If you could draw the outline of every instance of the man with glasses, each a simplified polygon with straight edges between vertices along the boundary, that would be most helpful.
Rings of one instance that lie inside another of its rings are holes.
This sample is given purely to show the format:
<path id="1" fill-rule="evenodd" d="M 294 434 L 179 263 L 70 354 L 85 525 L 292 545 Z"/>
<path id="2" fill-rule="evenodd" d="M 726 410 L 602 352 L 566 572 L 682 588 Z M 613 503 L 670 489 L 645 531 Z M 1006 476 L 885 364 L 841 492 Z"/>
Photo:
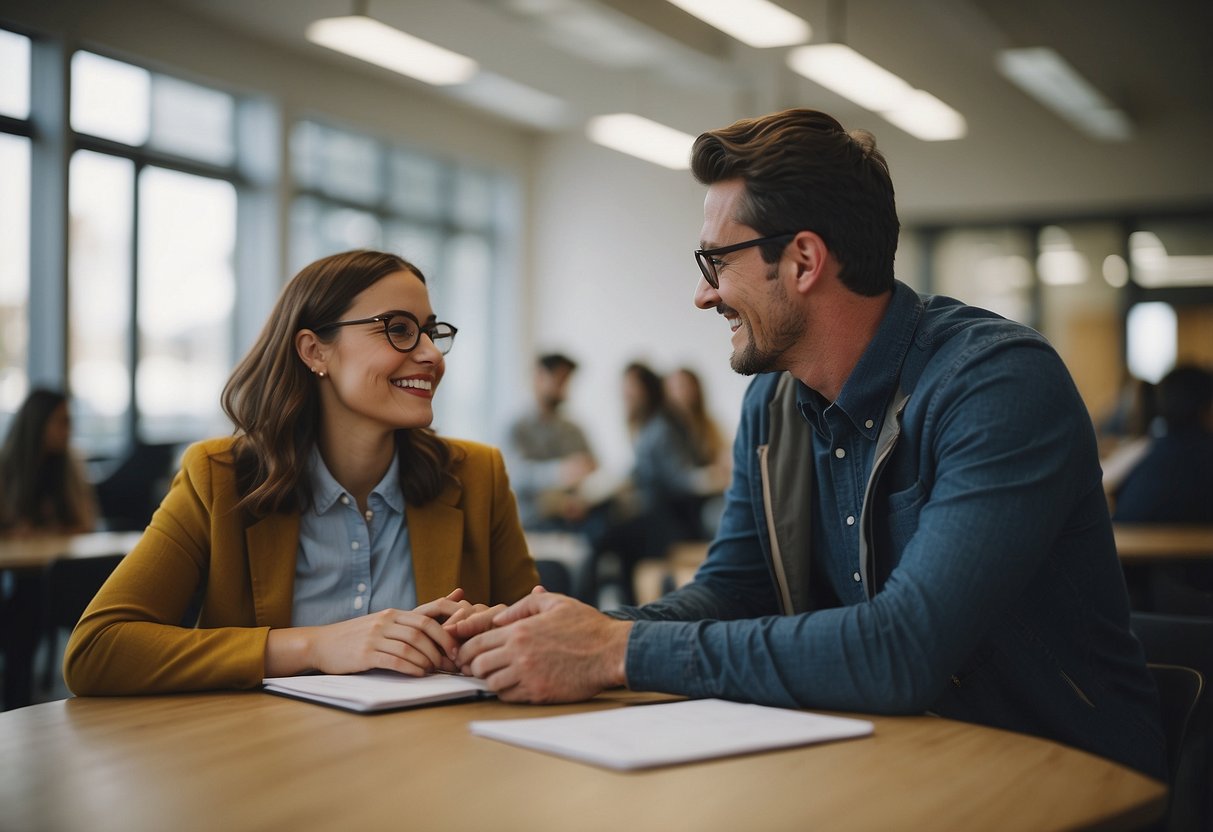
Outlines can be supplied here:
<path id="1" fill-rule="evenodd" d="M 707 187 L 695 304 L 722 316 L 731 333 L 733 370 L 755 377 L 745 398 L 734 450 L 734 473 L 719 531 L 693 583 L 649 605 L 604 615 L 561 596 L 534 594 L 505 610 L 463 623 L 457 635 L 475 635 L 461 650 L 459 661 L 510 702 L 582 699 L 612 685 L 774 705 L 883 713 L 932 713 L 1057 739 L 1162 778 L 1166 772 L 1157 696 L 1139 645 L 1129 632 L 1127 598 L 1111 532 L 1091 422 L 1065 367 L 1044 338 L 1030 329 L 947 298 L 918 295 L 892 275 L 899 228 L 889 170 L 870 133 L 845 130 L 830 116 L 810 110 L 789 110 L 702 134 L 693 146 L 692 172 Z"/>

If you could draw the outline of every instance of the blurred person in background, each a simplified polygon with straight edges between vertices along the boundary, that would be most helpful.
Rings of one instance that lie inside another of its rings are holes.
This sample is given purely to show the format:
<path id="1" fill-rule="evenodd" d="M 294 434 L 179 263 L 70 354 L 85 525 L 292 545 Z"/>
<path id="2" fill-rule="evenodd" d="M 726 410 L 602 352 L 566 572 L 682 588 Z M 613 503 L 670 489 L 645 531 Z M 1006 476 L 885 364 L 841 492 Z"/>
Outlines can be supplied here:
<path id="1" fill-rule="evenodd" d="M 457 329 L 436 318 L 421 271 L 395 254 L 355 250 L 321 259 L 303 269 L 285 286 L 258 340 L 233 372 L 223 392 L 223 408 L 236 427 L 235 435 L 194 444 L 150 525 L 89 605 L 69 640 L 64 661 L 64 681 L 80 696 L 260 687 L 263 678 L 309 673 L 344 674 L 379 668 L 416 676 L 452 669 L 457 643 L 442 623 L 527 595 L 538 583 L 499 450 L 486 445 L 440 437 L 430 429 L 435 396 Z"/>
<path id="2" fill-rule="evenodd" d="M 1213 524 L 1213 372 L 1195 365 L 1180 365 L 1168 373 L 1157 385 L 1157 415 L 1150 427 L 1148 441 L 1137 463 L 1131 468 L 1114 494 L 1114 522 L 1130 524 Z M 1176 564 L 1154 564 L 1129 582 L 1135 601 L 1156 612 L 1213 616 L 1213 564 L 1196 562 Z"/>
<path id="3" fill-rule="evenodd" d="M 682 539 L 699 539 L 704 533 L 700 512 L 702 482 L 694 447 L 687 430 L 667 403 L 662 378 L 646 364 L 634 361 L 625 367 L 621 380 L 626 422 L 633 449 L 633 462 L 626 483 L 602 511 L 606 512 L 605 527 L 593 542 L 596 563 L 610 552 L 619 562 L 618 586 L 621 600 L 630 604 L 634 596 L 632 581 L 635 565 L 640 559 L 662 557 L 672 542 Z"/>
<path id="4" fill-rule="evenodd" d="M 49 389 L 34 389 L 17 412 L 0 452 L 0 538 L 90 532 L 96 524 L 96 501 L 81 464 L 70 447 L 71 423 L 66 395 Z M 0 574 L 0 650 L 4 655 L 4 708 L 9 709 L 31 704 L 33 658 L 39 636 L 42 583 L 40 574 L 14 571 Z"/>
<path id="5" fill-rule="evenodd" d="M 690 368 L 682 367 L 667 374 L 664 380 L 665 395 L 671 410 L 687 432 L 696 464 L 699 468 L 698 482 L 704 538 L 715 533 L 716 522 L 710 522 L 705 510 L 718 515 L 720 497 L 730 481 L 731 469 L 731 450 L 720 427 L 708 412 L 702 384 L 698 375 Z"/>
<path id="6" fill-rule="evenodd" d="M 518 500 L 519 512 L 524 528 L 545 531 L 576 530 L 585 519 L 589 508 L 587 501 L 578 494 L 578 488 L 598 467 L 584 433 L 578 425 L 564 416 L 561 410 L 567 398 L 570 380 L 578 365 L 574 360 L 561 353 L 548 353 L 537 358 L 533 375 L 534 409 L 515 420 L 510 427 L 504 449 L 512 485 Z"/>
<path id="7" fill-rule="evenodd" d="M 1159 383 L 1157 389 L 1157 415 L 1150 426 L 1148 446 L 1137 463 L 1128 472 L 1115 493 L 1114 521 L 1130 523 L 1184 523 L 1213 524 L 1213 373 L 1196 365 L 1181 365 L 1169 372 Z"/>
<path id="8" fill-rule="evenodd" d="M 39 533 L 74 533 L 91 531 L 96 523 L 96 505 L 93 489 L 85 477 L 83 467 L 70 448 L 71 424 L 66 395 L 50 390 L 37 388 L 28 396 L 15 417 L 0 453 L 0 535 L 11 536 Z"/>

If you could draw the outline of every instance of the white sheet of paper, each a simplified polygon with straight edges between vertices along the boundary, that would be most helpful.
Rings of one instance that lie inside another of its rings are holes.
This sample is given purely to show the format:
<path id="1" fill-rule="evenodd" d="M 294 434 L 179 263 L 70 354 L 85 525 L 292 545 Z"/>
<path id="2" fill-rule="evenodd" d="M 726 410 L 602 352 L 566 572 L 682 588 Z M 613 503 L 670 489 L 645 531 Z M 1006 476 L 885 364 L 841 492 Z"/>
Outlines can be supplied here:
<path id="1" fill-rule="evenodd" d="M 274 677 L 263 679 L 263 689 L 357 711 L 376 711 L 488 695 L 487 684 L 476 678 L 444 674 L 433 674 L 422 677 L 413 677 L 389 671 L 368 671 L 363 673 L 344 675 L 319 675 L 288 677 Z"/>
<path id="2" fill-rule="evenodd" d="M 639 705 L 582 714 L 524 719 L 473 721 L 469 727 L 473 734 L 614 769 L 637 769 L 870 735 L 875 727 L 868 721 L 712 699 L 645 705 Z"/>

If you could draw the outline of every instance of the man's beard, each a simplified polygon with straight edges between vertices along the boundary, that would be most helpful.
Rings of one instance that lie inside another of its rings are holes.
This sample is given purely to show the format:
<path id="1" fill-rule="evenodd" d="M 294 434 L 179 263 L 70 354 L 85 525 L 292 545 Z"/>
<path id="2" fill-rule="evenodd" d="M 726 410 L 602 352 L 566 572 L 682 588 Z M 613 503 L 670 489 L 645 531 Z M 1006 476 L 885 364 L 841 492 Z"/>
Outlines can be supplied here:
<path id="1" fill-rule="evenodd" d="M 803 319 L 790 314 L 784 309 L 784 313 L 769 330 L 770 346 L 762 348 L 757 345 L 754 331 L 746 318 L 741 325 L 747 328 L 749 337 L 744 347 L 730 356 L 730 366 L 737 374 L 750 375 L 787 369 L 783 359 L 784 353 L 804 335 L 805 323 Z M 772 298 L 768 308 L 779 309 L 782 298 L 775 297 L 777 284 L 772 284 Z"/>

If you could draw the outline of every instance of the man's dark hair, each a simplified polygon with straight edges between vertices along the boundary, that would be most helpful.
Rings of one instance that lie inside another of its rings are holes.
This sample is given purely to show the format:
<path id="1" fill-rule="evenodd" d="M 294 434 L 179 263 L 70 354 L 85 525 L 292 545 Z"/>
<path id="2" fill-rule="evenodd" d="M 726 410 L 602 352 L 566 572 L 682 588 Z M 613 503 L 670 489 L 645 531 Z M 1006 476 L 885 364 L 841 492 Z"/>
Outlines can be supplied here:
<path id="1" fill-rule="evenodd" d="M 891 289 L 899 226 L 889 168 L 871 133 L 861 130 L 846 131 L 832 116 L 810 109 L 791 109 L 758 118 L 741 120 L 725 128 L 702 133 L 694 143 L 691 164 L 694 177 L 705 186 L 740 177 L 747 188 L 735 220 L 755 229 L 762 236 L 809 230 L 819 235 L 840 264 L 840 280 L 849 288 L 860 295 L 875 296 Z M 776 263 L 785 245 L 775 243 L 761 246 L 764 261 Z"/>
<path id="2" fill-rule="evenodd" d="M 1190 429 L 1200 426 L 1213 406 L 1213 373 L 1196 365 L 1180 365 L 1168 373 L 1157 385 L 1157 413 L 1165 422 L 1169 430 Z"/>
<path id="3" fill-rule="evenodd" d="M 554 373 L 561 370 L 571 372 L 577 369 L 577 363 L 572 359 L 566 355 L 561 353 L 549 353 L 540 356 L 537 360 L 537 366 L 541 367 L 549 373 Z"/>

